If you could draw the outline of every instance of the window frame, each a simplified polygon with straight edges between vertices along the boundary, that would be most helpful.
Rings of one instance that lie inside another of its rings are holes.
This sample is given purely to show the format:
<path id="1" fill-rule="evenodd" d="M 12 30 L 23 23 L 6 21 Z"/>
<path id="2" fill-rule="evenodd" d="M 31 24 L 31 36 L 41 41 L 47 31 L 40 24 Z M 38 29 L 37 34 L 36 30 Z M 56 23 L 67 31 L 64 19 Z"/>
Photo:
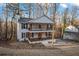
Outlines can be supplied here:
<path id="1" fill-rule="evenodd" d="M 52 29 L 52 25 L 50 24 L 47 25 L 48 30 L 51 30 Z"/>
<path id="2" fill-rule="evenodd" d="M 21 23 L 21 29 L 28 29 L 28 24 L 26 23 Z"/>
<path id="3" fill-rule="evenodd" d="M 21 32 L 23 33 L 21 33 L 21 38 L 26 38 L 26 33 Z"/>

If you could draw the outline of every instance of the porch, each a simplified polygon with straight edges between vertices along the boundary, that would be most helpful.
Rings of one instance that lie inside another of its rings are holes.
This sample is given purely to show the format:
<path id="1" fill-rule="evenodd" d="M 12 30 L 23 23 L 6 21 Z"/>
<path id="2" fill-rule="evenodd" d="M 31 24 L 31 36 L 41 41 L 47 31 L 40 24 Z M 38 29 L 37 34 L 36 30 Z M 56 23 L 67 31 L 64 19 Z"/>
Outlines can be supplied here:
<path id="1" fill-rule="evenodd" d="M 36 32 L 34 33 L 28 33 L 29 38 L 28 36 L 28 38 L 31 42 L 35 41 L 39 41 L 52 39 L 52 33 L 50 32 Z"/>
<path id="2" fill-rule="evenodd" d="M 44 38 L 30 38 L 28 39 L 32 42 L 36 41 L 40 41 L 52 39 L 52 37 L 48 37 Z"/>

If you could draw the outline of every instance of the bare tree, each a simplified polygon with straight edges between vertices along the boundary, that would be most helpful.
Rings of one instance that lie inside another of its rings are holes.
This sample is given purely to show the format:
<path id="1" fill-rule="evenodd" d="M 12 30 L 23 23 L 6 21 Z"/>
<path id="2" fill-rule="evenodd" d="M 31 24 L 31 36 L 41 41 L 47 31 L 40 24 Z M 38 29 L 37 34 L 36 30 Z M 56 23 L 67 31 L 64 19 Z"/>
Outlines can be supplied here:
<path id="1" fill-rule="evenodd" d="M 29 18 L 31 18 L 31 14 L 32 10 L 31 11 L 32 7 L 31 9 L 31 3 L 29 3 Z"/>
<path id="2" fill-rule="evenodd" d="M 73 21 L 78 17 L 79 12 L 77 11 L 79 11 L 79 7 L 77 6 L 72 6 L 71 10 L 72 8 L 71 13 L 72 18 L 71 21 L 72 26 L 73 25 Z"/>
<path id="3" fill-rule="evenodd" d="M 66 23 L 67 21 L 68 9 L 67 7 L 64 11 L 62 21 L 63 19 L 63 24 L 62 29 L 61 38 L 63 39 L 64 30 L 65 30 L 67 24 Z"/>
<path id="4" fill-rule="evenodd" d="M 7 41 L 11 40 L 13 36 L 13 28 L 14 30 L 13 25 L 13 20 L 15 16 L 15 10 L 13 10 L 14 6 L 12 6 L 13 4 L 6 3 L 6 6 L 4 8 L 4 12 L 3 10 L 5 18 L 4 24 L 5 22 L 5 26 L 3 27 L 5 27 L 5 31 L 3 35 L 5 36 L 3 37 L 2 40 Z M 12 14 L 13 11 L 13 16 Z M 11 20 L 10 18 L 11 16 Z M 10 14 L 11 14 L 11 15 L 10 16 Z"/>
<path id="5" fill-rule="evenodd" d="M 54 46 L 55 36 L 54 38 L 56 29 L 55 27 L 56 23 L 56 14 L 58 10 L 59 4 L 55 3 L 52 4 L 54 5 L 51 5 L 53 13 L 52 15 L 53 15 L 51 19 L 52 19 L 53 23 L 52 28 L 53 32 L 52 33 L 52 42 L 53 48 Z"/>
<path id="6" fill-rule="evenodd" d="M 2 38 L 2 26 L 1 17 L 0 20 L 0 41 Z"/>

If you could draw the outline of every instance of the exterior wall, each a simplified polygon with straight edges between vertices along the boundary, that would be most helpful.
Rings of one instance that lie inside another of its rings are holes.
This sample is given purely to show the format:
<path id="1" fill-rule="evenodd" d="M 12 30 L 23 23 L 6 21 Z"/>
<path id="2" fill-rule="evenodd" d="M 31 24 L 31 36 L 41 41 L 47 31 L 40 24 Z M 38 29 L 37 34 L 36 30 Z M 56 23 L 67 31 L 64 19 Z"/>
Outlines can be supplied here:
<path id="1" fill-rule="evenodd" d="M 38 33 L 34 33 L 34 38 L 38 38 Z"/>
<path id="2" fill-rule="evenodd" d="M 41 25 L 42 30 L 47 30 L 47 24 L 42 24 L 44 25 Z"/>
<path id="3" fill-rule="evenodd" d="M 28 33 L 28 29 L 22 29 L 21 27 L 21 23 L 17 23 L 17 40 L 19 41 L 23 41 L 29 39 L 26 37 L 27 38 L 22 38 L 22 33 Z"/>
<path id="4" fill-rule="evenodd" d="M 52 30 L 47 28 L 48 24 L 35 24 L 31 24 L 30 27 L 31 30 Z M 40 28 L 39 29 L 39 25 L 42 27 Z"/>
<path id="5" fill-rule="evenodd" d="M 21 27 L 21 23 L 17 23 L 17 39 L 20 41 L 28 40 L 29 38 L 29 40 L 32 39 L 44 39 L 42 38 L 48 39 L 49 37 L 49 40 L 51 36 L 45 34 L 48 32 L 34 32 L 36 33 L 33 32 L 33 38 L 32 36 L 32 32 L 30 33 L 29 31 L 42 31 L 46 30 L 44 31 L 48 30 L 52 30 L 47 28 L 47 24 L 40 24 L 41 26 L 41 28 L 39 28 L 39 24 L 28 24 L 28 28 L 26 29 L 22 29 Z M 27 33 L 28 37 L 22 38 L 22 33 Z"/>
<path id="6" fill-rule="evenodd" d="M 46 33 L 44 33 L 46 32 L 42 33 L 42 38 L 46 38 Z"/>
<path id="7" fill-rule="evenodd" d="M 23 40 L 21 38 L 21 26 L 17 21 L 17 40 L 19 41 Z"/>
<path id="8" fill-rule="evenodd" d="M 38 24 L 32 24 L 32 30 L 40 30 L 38 26 L 40 25 Z"/>
<path id="9" fill-rule="evenodd" d="M 29 24 L 30 27 L 29 27 L 31 31 L 44 31 L 45 29 L 45 31 L 50 30 L 52 30 L 52 28 L 50 29 L 48 29 L 48 24 L 33 24 Z M 33 36 L 32 38 L 32 33 L 29 33 L 29 38 L 31 39 L 35 39 L 33 38 L 37 39 L 41 38 L 39 39 L 46 38 L 44 39 L 49 38 L 52 36 L 47 35 L 46 36 L 47 32 L 39 32 L 35 33 L 33 32 Z M 41 26 L 39 29 L 39 25 Z M 49 33 L 49 32 L 48 31 L 48 33 Z"/>
<path id="10" fill-rule="evenodd" d="M 32 37 L 32 33 L 29 33 L 29 37 L 31 38 L 48 38 L 53 36 L 48 34 L 46 36 L 46 32 L 36 32 L 38 33 L 33 33 L 33 37 Z M 50 33 L 49 31 L 48 33 Z"/>
<path id="11" fill-rule="evenodd" d="M 78 33 L 64 33 L 63 38 L 64 39 L 76 40 L 78 40 L 79 42 L 79 38 L 77 37 L 79 37 Z"/>

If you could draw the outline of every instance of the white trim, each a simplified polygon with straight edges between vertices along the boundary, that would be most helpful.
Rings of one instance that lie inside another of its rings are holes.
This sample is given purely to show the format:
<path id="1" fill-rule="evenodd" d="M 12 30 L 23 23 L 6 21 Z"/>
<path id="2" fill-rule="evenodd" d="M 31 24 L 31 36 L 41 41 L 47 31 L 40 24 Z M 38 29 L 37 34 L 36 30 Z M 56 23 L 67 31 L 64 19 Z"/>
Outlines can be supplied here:
<path id="1" fill-rule="evenodd" d="M 31 33 L 36 32 L 54 32 L 56 30 L 34 30 L 22 29 L 21 32 L 25 33 L 26 32 L 30 32 L 28 33 L 33 32 Z"/>

